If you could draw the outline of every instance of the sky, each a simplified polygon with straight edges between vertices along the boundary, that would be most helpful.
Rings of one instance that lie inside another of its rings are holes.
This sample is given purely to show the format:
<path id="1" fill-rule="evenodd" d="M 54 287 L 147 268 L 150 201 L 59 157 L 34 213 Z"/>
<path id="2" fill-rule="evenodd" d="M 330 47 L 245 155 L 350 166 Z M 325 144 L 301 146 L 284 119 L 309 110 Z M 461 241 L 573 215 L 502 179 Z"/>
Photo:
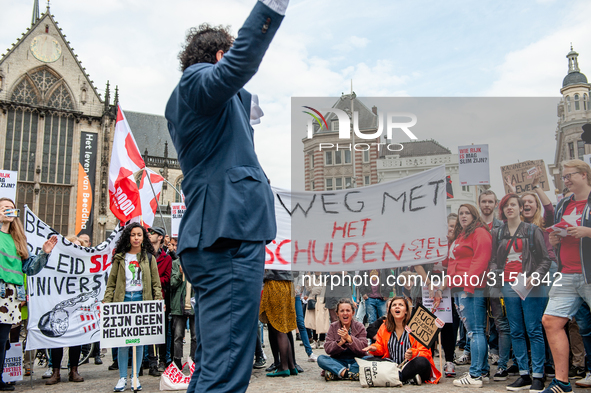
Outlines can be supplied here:
<path id="1" fill-rule="evenodd" d="M 525 0 L 517 2 L 476 1 L 318 0 L 291 0 L 286 16 L 257 73 L 245 88 L 259 96 L 260 105 L 265 114 L 260 125 L 255 126 L 255 145 L 261 164 L 276 186 L 290 189 L 291 155 L 291 144 L 290 105 L 292 97 L 337 97 L 353 88 L 359 97 L 559 97 L 563 79 L 568 69 L 567 55 L 571 44 L 578 53 L 581 72 L 591 72 L 591 26 L 586 18 L 591 12 L 591 1 Z M 177 57 L 187 29 L 202 23 L 230 25 L 235 35 L 255 4 L 255 0 L 170 0 L 166 2 L 151 0 L 52 0 L 51 11 L 99 91 L 103 92 L 107 81 L 119 87 L 121 104 L 123 109 L 163 115 L 166 102 L 181 75 Z M 555 107 L 542 129 L 515 132 L 510 143 L 523 147 L 524 155 L 499 151 L 498 162 L 504 165 L 531 158 L 531 142 L 547 164 L 554 160 L 556 120 Z M 0 0 L 0 53 L 4 53 L 30 25 L 33 0 Z M 454 151 L 465 142 L 465 135 L 451 135 L 425 134 L 425 138 L 444 139 L 443 145 Z M 487 136 L 481 135 L 470 143 L 487 143 Z M 491 168 L 491 178 L 497 177 L 498 168 Z M 47 4 L 41 0 L 40 9 L 44 11 Z"/>

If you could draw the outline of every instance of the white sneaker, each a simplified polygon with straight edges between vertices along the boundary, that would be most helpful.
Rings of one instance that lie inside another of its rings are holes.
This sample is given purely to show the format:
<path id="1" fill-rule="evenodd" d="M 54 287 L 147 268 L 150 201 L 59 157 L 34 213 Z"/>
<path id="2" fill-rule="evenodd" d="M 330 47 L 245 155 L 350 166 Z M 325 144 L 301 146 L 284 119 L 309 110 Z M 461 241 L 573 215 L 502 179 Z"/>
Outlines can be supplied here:
<path id="1" fill-rule="evenodd" d="M 448 378 L 455 377 L 456 375 L 455 366 L 453 362 L 447 362 L 444 368 L 445 377 Z"/>
<path id="2" fill-rule="evenodd" d="M 313 353 L 311 353 L 308 357 L 308 361 L 311 362 L 317 362 L 317 355 L 316 355 Z"/>
<path id="3" fill-rule="evenodd" d="M 114 388 L 114 391 L 117 392 L 121 392 L 125 390 L 126 384 L 126 378 L 120 378 L 117 384 Z"/>
<path id="4" fill-rule="evenodd" d="M 455 360 L 455 362 L 457 365 L 461 365 L 470 364 L 471 362 L 471 357 L 470 353 L 464 353 L 464 354 L 459 357 L 459 358 Z"/>
<path id="5" fill-rule="evenodd" d="M 462 377 L 453 381 L 454 386 L 463 387 L 482 387 L 483 384 L 482 377 L 473 378 L 469 375 L 471 374 L 467 374 Z"/>
<path id="6" fill-rule="evenodd" d="M 42 376 L 43 380 L 44 379 L 50 378 L 53 374 L 53 370 L 52 368 L 48 368 L 44 374 Z"/>
<path id="7" fill-rule="evenodd" d="M 324 341 L 319 341 L 318 346 L 319 349 L 323 349 L 324 347 Z"/>
<path id="8" fill-rule="evenodd" d="M 312 349 L 318 349 L 318 341 L 312 341 L 311 346 Z"/>
<path id="9" fill-rule="evenodd" d="M 587 387 L 591 387 L 591 372 L 588 371 L 585 378 L 577 380 L 575 383 L 577 386 L 586 388 Z"/>

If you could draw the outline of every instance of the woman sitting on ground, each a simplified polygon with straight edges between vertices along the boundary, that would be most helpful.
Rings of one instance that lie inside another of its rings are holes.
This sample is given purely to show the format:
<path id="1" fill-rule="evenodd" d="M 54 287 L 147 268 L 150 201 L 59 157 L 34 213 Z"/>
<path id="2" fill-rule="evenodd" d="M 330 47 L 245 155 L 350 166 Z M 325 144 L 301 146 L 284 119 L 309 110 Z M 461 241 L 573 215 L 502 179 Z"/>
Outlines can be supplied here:
<path id="1" fill-rule="evenodd" d="M 400 372 L 399 378 L 402 383 L 412 383 L 420 385 L 424 381 L 428 383 L 438 383 L 441 377 L 441 373 L 434 365 L 430 350 L 429 350 L 408 334 L 405 328 L 409 321 L 411 309 L 408 300 L 403 297 L 394 297 L 390 303 L 386 321 L 380 328 L 377 335 L 377 339 L 375 343 L 363 349 L 365 351 L 369 351 L 371 355 L 392 361 L 400 365 L 405 361 L 407 362 Z"/>
<path id="2" fill-rule="evenodd" d="M 367 341 L 366 330 L 362 323 L 353 320 L 354 312 L 354 307 L 351 299 L 343 298 L 337 303 L 336 310 L 338 320 L 330 325 L 326 338 L 324 349 L 328 356 L 324 355 L 318 356 L 317 363 L 325 372 L 325 378 L 327 381 L 339 379 L 359 380 L 359 368 L 354 357 L 363 357 L 367 355 L 363 348 L 367 345 Z"/>

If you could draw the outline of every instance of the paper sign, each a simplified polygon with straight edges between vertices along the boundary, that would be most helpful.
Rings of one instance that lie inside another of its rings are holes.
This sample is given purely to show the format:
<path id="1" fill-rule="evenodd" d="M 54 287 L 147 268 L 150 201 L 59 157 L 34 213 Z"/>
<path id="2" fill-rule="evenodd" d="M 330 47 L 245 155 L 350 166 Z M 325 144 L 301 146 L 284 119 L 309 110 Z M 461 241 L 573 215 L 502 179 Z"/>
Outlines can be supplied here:
<path id="1" fill-rule="evenodd" d="M 164 300 L 156 301 L 142 301 L 101 304 L 101 319 L 100 327 L 101 347 L 107 348 L 153 344 L 161 344 L 165 342 L 164 329 Z"/>
<path id="2" fill-rule="evenodd" d="M 179 233 L 179 226 L 186 209 L 185 203 L 171 203 L 171 237 L 177 237 L 178 239 Z"/>
<path id="3" fill-rule="evenodd" d="M 451 298 L 451 290 L 448 288 L 443 291 L 442 298 L 440 304 L 435 311 L 433 307 L 434 299 L 429 297 L 429 287 L 425 285 L 422 289 L 422 303 L 425 307 L 433 312 L 436 317 L 441 320 L 445 323 L 451 323 L 453 322 Z"/>
<path id="4" fill-rule="evenodd" d="M 486 185 L 490 184 L 489 157 L 488 144 L 484 144 L 482 145 L 477 145 L 459 146 L 459 176 L 461 185 Z"/>
<path id="5" fill-rule="evenodd" d="M 501 166 L 501 171 L 506 194 L 511 192 L 506 182 L 508 178 L 510 183 L 515 185 L 517 194 L 529 191 L 533 191 L 532 184 L 535 175 L 541 174 L 539 185 L 545 191 L 550 191 L 549 183 L 545 164 L 543 160 L 530 160 L 505 166 Z"/>
<path id="6" fill-rule="evenodd" d="M 517 278 L 511 286 L 511 287 L 515 293 L 516 292 L 522 300 L 526 300 L 525 299 L 533 288 L 534 287 L 527 289 L 526 286 L 526 278 L 524 274 L 518 274 Z"/>
<path id="7" fill-rule="evenodd" d="M 17 200 L 16 199 L 17 181 L 17 171 L 12 171 L 0 170 L 0 198 L 9 198 L 13 201 Z"/>
<path id="8" fill-rule="evenodd" d="M 23 378 L 23 356 L 22 343 L 10 343 L 10 349 L 6 351 L 2 379 L 4 382 L 21 381 Z"/>
<path id="9" fill-rule="evenodd" d="M 432 345 L 440 330 L 436 323 L 437 317 L 421 304 L 418 304 L 414 311 L 410 320 L 407 326 L 411 330 L 410 334 L 423 345 L 428 348 Z"/>

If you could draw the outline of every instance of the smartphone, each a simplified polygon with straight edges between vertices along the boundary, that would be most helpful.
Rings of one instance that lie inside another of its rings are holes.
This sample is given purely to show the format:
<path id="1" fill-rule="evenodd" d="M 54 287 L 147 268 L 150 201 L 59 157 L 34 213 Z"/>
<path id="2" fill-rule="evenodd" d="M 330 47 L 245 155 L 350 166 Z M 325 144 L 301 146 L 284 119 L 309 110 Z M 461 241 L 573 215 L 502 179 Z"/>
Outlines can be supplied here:
<path id="1" fill-rule="evenodd" d="M 7 217 L 20 217 L 20 210 L 18 209 L 7 209 L 5 210 L 4 211 L 4 215 Z"/>

